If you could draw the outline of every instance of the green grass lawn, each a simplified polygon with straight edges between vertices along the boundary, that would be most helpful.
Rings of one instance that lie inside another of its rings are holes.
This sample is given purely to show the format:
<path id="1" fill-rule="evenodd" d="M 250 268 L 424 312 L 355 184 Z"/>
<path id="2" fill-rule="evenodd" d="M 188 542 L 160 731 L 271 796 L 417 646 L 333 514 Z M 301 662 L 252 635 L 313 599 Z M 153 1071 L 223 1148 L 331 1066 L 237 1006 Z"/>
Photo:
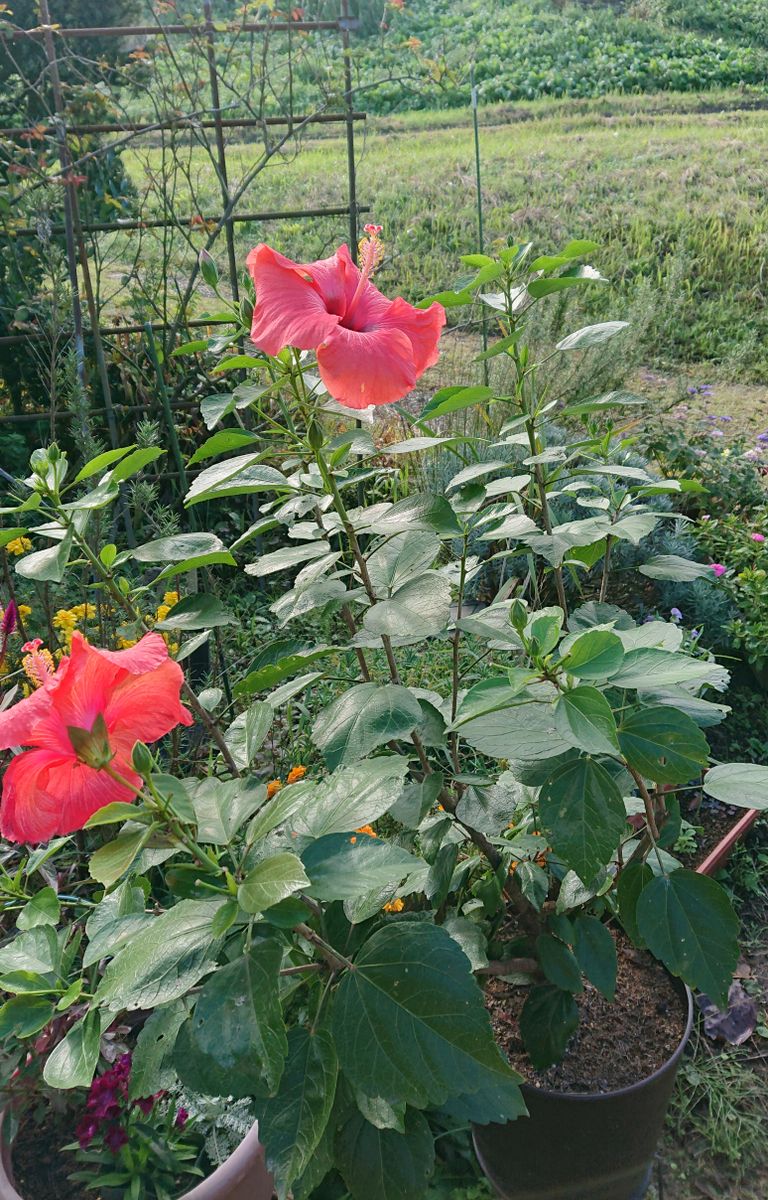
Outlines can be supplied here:
<path id="1" fill-rule="evenodd" d="M 768 324 L 763 297 L 767 260 L 768 211 L 765 204 L 765 165 L 768 149 L 768 100 L 734 91 L 697 96 L 647 96 L 490 106 L 482 111 L 483 195 L 487 243 L 513 238 L 553 249 L 573 237 L 591 237 L 602 246 L 594 259 L 613 284 L 592 290 L 586 316 L 620 316 L 635 303 L 643 280 L 656 290 L 645 314 L 644 359 L 657 365 L 694 364 L 712 377 L 760 381 L 768 365 Z M 470 112 L 455 110 L 370 119 L 358 139 L 358 184 L 360 200 L 384 226 L 389 255 L 380 273 L 380 286 L 415 299 L 445 286 L 456 274 L 459 255 L 477 248 L 476 198 Z M 334 205 L 345 201 L 345 145 L 342 138 L 326 137 L 306 141 L 300 153 L 268 167 L 257 179 L 242 203 L 249 211 Z M 347 235 L 345 217 L 238 227 L 239 255 L 261 238 L 304 260 L 327 252 Z M 177 211 L 218 211 L 218 184 L 201 150 L 190 157 L 197 198 L 177 192 Z M 147 164 L 156 170 L 158 151 L 128 153 L 125 160 L 139 187 Z M 235 182 L 257 152 L 252 146 L 230 146 L 230 179 Z M 144 265 L 151 263 L 151 239 Z"/>

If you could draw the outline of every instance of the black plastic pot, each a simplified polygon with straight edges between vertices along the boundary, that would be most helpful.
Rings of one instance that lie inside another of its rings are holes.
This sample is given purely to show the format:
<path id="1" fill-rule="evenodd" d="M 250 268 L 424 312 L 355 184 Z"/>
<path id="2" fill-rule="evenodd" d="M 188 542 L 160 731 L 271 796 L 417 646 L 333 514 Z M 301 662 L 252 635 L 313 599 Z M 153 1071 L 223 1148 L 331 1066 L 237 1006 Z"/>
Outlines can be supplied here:
<path id="1" fill-rule="evenodd" d="M 684 1036 L 672 1057 L 654 1074 L 633 1085 L 615 1091 L 599 1094 L 558 1093 L 523 1085 L 522 1090 L 530 1115 L 503 1125 L 476 1126 L 473 1132 L 475 1148 L 482 1170 L 503 1200 L 643 1200 L 650 1182 L 654 1155 L 662 1130 L 679 1063 L 690 1036 L 693 1019 L 693 1005 L 690 991 L 686 988 L 687 1018 Z"/>

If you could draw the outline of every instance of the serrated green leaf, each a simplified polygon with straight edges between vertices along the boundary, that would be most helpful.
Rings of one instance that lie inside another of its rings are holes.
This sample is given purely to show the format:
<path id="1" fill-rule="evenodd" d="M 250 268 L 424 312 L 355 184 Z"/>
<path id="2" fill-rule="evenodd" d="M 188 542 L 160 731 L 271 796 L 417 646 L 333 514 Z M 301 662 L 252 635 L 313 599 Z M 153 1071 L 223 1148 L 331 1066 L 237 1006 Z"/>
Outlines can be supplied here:
<path id="1" fill-rule="evenodd" d="M 252 869 L 238 888 L 238 902 L 245 912 L 258 915 L 298 891 L 309 885 L 310 881 L 300 861 L 294 854 L 286 852 L 264 859 Z"/>
<path id="2" fill-rule="evenodd" d="M 625 810 L 621 793 L 610 773 L 599 763 L 587 757 L 579 757 L 560 766 L 543 785 L 540 795 L 541 818 L 553 848 L 587 885 L 615 853 L 626 824 Z"/>
<path id="3" fill-rule="evenodd" d="M 704 777 L 703 787 L 707 793 L 723 803 L 762 811 L 768 809 L 768 768 L 752 762 L 720 764 L 710 769 Z"/>
<path id="4" fill-rule="evenodd" d="M 434 1138 L 428 1123 L 421 1113 L 410 1109 L 406 1111 L 404 1133 L 388 1128 L 377 1128 L 358 1113 L 340 1130 L 336 1143 L 336 1159 L 339 1171 L 352 1197 L 370 1200 L 422 1200 L 429 1179 L 434 1169 Z"/>
<path id="5" fill-rule="evenodd" d="M 588 915 L 578 915 L 573 922 L 574 934 L 573 951 L 581 971 L 589 980 L 609 1001 L 613 1001 L 615 993 L 617 972 L 617 961 L 616 944 L 606 925 L 594 916 Z"/>
<path id="6" fill-rule="evenodd" d="M 619 729 L 619 741 L 622 753 L 629 764 L 644 777 L 658 783 L 682 784 L 697 776 L 708 763 L 709 748 L 705 736 L 690 717 L 676 709 L 659 705 L 630 712 L 624 719 Z"/>
<path id="7" fill-rule="evenodd" d="M 579 1012 L 572 994 L 551 984 L 533 986 L 527 997 L 520 1018 L 520 1031 L 530 1060 L 537 1069 L 544 1070 L 561 1059 L 571 1036 L 579 1025 Z"/>
<path id="8" fill-rule="evenodd" d="M 422 715 L 418 701 L 407 687 L 389 684 L 362 683 L 351 688 L 332 704 L 321 712 L 314 725 L 312 735 L 314 742 L 322 751 L 328 765 L 331 769 L 344 764 L 358 761 L 380 746 L 394 739 L 406 737 L 421 723 Z"/>
<path id="9" fill-rule="evenodd" d="M 562 693 L 555 706 L 555 724 L 560 735 L 578 749 L 593 754 L 615 754 L 619 747 L 616 723 L 610 706 L 604 695 L 595 687 L 581 686 Z"/>

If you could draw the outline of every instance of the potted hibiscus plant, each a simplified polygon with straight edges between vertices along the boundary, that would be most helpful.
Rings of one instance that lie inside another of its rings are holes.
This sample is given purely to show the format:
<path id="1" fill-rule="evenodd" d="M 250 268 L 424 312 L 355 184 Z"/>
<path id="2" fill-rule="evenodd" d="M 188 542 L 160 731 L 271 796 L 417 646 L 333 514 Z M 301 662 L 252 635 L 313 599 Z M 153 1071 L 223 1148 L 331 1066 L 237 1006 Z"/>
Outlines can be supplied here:
<path id="1" fill-rule="evenodd" d="M 130 1200 L 157 1195 L 156 1171 L 135 1168 L 146 1143 L 178 1151 L 167 1195 L 190 1190 L 185 1168 L 206 1170 L 204 1105 L 248 1106 L 261 1175 L 210 1195 L 308 1197 L 328 1176 L 354 1197 L 422 1197 L 433 1167 L 435 1129 L 472 1123 L 483 1168 L 505 1196 L 566 1195 L 639 1196 L 691 1014 L 685 984 L 724 1004 L 737 955 L 737 918 L 716 882 L 678 867 L 671 854 L 679 790 L 702 778 L 709 793 L 749 807 L 767 807 L 768 771 L 748 764 L 710 766 L 704 730 L 728 711 L 716 698 L 728 675 L 702 652 L 683 650 L 681 629 L 664 621 L 643 625 L 607 600 L 616 543 L 639 543 L 663 518 L 653 498 L 687 485 L 655 478 L 627 462 L 626 395 L 598 398 L 570 414 L 585 427 L 571 442 L 548 443 L 546 374 L 527 349 L 536 303 L 565 288 L 599 283 L 583 241 L 537 259 L 530 246 L 505 246 L 497 259 L 471 255 L 458 285 L 420 308 L 385 299 L 370 280 L 384 253 L 377 226 L 367 229 L 357 266 L 345 247 L 321 263 L 295 264 L 263 245 L 248 258 L 256 296 L 233 308 L 232 345 L 251 334 L 254 353 L 230 355 L 232 368 L 252 367 L 257 379 L 202 404 L 212 435 L 198 450 L 187 505 L 260 495 L 260 514 L 229 547 L 213 533 L 178 534 L 127 551 L 94 543 L 90 524 L 152 452 L 126 447 L 73 470 L 56 446 L 37 453 L 9 511 L 16 533 L 43 544 L 16 564 L 22 578 L 59 585 L 71 571 L 87 578 L 109 645 L 92 645 L 75 632 L 67 656 L 29 642 L 25 698 L 11 697 L 0 717 L 0 744 L 8 748 L 0 826 L 10 844 L 1 885 L 9 937 L 0 948 L 0 1030 L 24 1080 L 36 1068 L 34 1096 L 78 1097 L 82 1133 L 105 1092 L 119 1157 L 111 1176 Z M 236 618 L 214 592 L 189 591 L 159 621 L 147 621 L 148 595 L 212 564 L 258 578 L 293 575 L 271 608 L 282 635 L 262 648 L 235 687 L 238 713 L 185 683 L 179 661 Z M 446 307 L 478 299 L 498 314 L 499 336 L 487 356 L 505 355 L 514 382 L 502 396 L 489 387 L 444 388 L 417 414 L 402 409 L 413 435 L 381 449 L 354 416 L 369 405 L 399 403 L 436 357 Z M 637 1076 L 618 1085 L 610 1052 L 604 1080 L 581 1080 L 570 1050 L 641 999 L 654 1010 L 641 1055 L 613 1045 Z M 289 745 L 295 704 L 310 714 L 314 764 L 269 787 L 260 752 L 269 734 Z M 439 448 L 457 464 L 445 492 L 419 486 L 397 502 L 365 497 L 366 489 Z M 535 1104 L 535 1093 L 586 1094 L 602 1091 L 609 1107 L 579 1129 L 579 1146 Z M 488 608 L 470 615 L 465 601 L 488 550 L 512 569 Z M 473 434 L 456 434 L 443 418 L 482 405 L 496 456 Z M 563 1192 L 558 1155 L 536 1156 L 537 1193 L 523 1149 L 555 1138 L 569 1151 L 573 1172 Z M 581 354 L 624 328 L 614 322 L 576 331 L 555 352 Z M 647 1097 L 628 1117 L 640 1126 L 633 1141 L 607 1137 L 624 1092 Z M 214 427 L 250 407 L 256 433 Z M 440 686 L 423 686 L 426 657 L 440 664 Z M 278 549 L 257 553 L 260 537 L 284 531 Z M 333 640 L 310 640 L 318 614 Z M 214 262 L 204 259 L 205 281 L 217 286 Z M 587 1151 L 608 1139 L 615 1157 Z"/>

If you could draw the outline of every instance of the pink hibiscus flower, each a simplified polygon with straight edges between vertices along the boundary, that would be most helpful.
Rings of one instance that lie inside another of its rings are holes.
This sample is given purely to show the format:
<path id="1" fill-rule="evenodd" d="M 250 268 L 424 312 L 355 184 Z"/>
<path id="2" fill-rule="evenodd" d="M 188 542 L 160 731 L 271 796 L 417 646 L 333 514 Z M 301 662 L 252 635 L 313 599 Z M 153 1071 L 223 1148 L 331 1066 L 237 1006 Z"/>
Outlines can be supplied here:
<path id="1" fill-rule="evenodd" d="M 251 337 L 256 346 L 273 357 L 287 346 L 316 351 L 320 376 L 332 398 L 352 409 L 393 403 L 407 395 L 423 372 L 437 361 L 440 334 L 446 318 L 443 306 L 435 302 L 426 310 L 416 309 L 401 298 L 390 301 L 369 281 L 382 256 L 379 226 L 366 226 L 367 237 L 360 242 L 361 269 L 354 263 L 345 244 L 332 257 L 309 264 L 297 264 L 262 243 L 248 254 L 247 265 L 257 290 Z"/>
<path id="2" fill-rule="evenodd" d="M 129 650 L 113 652 L 91 647 L 77 630 L 73 635 L 71 652 L 53 672 L 41 658 L 41 687 L 31 695 L 0 715 L 0 748 L 30 747 L 12 759 L 4 775 L 0 813 L 0 832 L 7 841 L 37 843 L 81 828 L 98 809 L 114 801 L 132 802 L 142 782 L 131 766 L 131 754 L 135 741 L 154 742 L 179 724 L 192 725 L 192 717 L 179 701 L 184 672 L 170 657 L 161 635 L 150 632 Z M 85 760 L 94 756 L 84 749 L 88 731 L 98 731 L 108 765 L 130 785 L 125 787 L 100 768 Z"/>

